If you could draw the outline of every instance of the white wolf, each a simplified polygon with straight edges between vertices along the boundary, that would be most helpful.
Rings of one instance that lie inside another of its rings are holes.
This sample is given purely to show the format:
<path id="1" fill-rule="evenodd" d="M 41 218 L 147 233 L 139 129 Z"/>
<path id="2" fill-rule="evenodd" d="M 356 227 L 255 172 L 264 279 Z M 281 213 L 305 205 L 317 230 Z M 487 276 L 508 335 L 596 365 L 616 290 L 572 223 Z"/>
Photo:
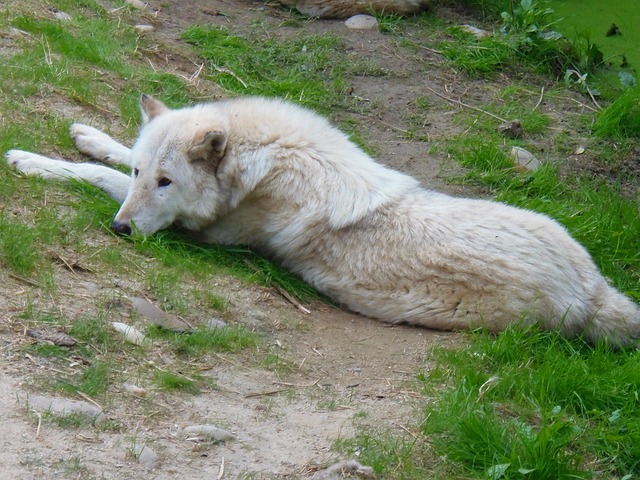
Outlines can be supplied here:
<path id="1" fill-rule="evenodd" d="M 307 110 L 283 101 L 258 98 L 240 98 L 173 110 L 148 95 L 141 96 L 141 107 L 144 125 L 131 151 L 92 127 L 74 123 L 70 130 L 79 151 L 106 163 L 131 165 L 131 177 L 103 165 L 70 163 L 16 150 L 7 152 L 7 161 L 26 174 L 53 178 L 80 178 L 101 187 L 122 204 L 111 227 L 118 233 L 130 234 L 133 226 L 146 235 L 176 224 L 195 232 L 199 241 L 224 244 L 245 244 L 275 260 L 336 301 L 354 311 L 392 323 L 407 323 L 437 329 L 461 329 L 480 326 L 498 332 L 522 317 L 570 337 L 581 335 L 593 342 L 603 338 L 615 345 L 635 344 L 640 336 L 640 309 L 635 303 L 608 285 L 588 254 L 559 224 L 545 216 L 491 201 L 456 198 L 424 189 L 413 178 L 376 163 L 326 120 Z"/>

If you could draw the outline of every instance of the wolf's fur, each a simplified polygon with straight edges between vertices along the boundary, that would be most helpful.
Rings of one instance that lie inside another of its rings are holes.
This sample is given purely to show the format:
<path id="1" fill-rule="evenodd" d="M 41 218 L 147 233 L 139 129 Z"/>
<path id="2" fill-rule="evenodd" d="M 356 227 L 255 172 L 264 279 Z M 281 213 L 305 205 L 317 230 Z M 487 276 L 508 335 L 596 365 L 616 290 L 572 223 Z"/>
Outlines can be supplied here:
<path id="1" fill-rule="evenodd" d="M 24 173 L 53 178 L 82 178 L 103 188 L 123 204 L 114 219 L 114 228 L 128 231 L 133 223 L 143 234 L 152 234 L 175 223 L 195 232 L 200 240 L 224 244 L 245 244 L 283 264 L 325 294 L 354 311 L 392 323 L 404 322 L 436 329 L 458 329 L 481 326 L 497 332 L 527 313 L 526 318 L 548 329 L 557 329 L 567 336 L 583 335 L 592 342 L 605 337 L 616 346 L 635 342 L 640 333 L 640 309 L 632 301 L 608 285 L 583 247 L 571 238 L 561 226 L 546 216 L 490 201 L 456 198 L 424 189 L 413 178 L 376 163 L 324 119 L 307 110 L 282 101 L 246 97 L 171 111 L 153 97 L 141 96 L 144 125 L 131 151 L 94 128 L 77 124 L 70 129 L 79 150 L 104 162 L 129 164 L 135 173 L 130 177 L 108 167 L 55 160 L 16 150 L 8 152 L 6 159 Z"/>
<path id="2" fill-rule="evenodd" d="M 433 4 L 433 0 L 279 0 L 279 3 L 287 6 L 294 7 L 303 14 L 314 17 L 327 18 L 345 18 L 357 14 L 365 14 L 373 12 L 388 14 L 393 14 L 408 15 L 415 14 Z"/>

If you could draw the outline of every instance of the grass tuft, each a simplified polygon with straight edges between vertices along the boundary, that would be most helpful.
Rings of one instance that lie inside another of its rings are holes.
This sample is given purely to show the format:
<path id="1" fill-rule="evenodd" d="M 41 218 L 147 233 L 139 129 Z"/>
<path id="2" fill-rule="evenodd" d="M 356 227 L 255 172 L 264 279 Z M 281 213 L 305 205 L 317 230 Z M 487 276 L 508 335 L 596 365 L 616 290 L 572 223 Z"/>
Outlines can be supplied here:
<path id="1" fill-rule="evenodd" d="M 615 139 L 626 138 L 640 138 L 640 85 L 627 90 L 619 97 L 604 109 L 598 112 L 593 129 L 594 134 L 601 137 L 606 137 Z"/>
<path id="2" fill-rule="evenodd" d="M 162 329 L 158 327 L 151 327 L 148 332 L 149 338 L 155 338 L 169 341 L 177 354 L 188 356 L 193 356 L 205 354 L 212 351 L 217 352 L 236 352 L 248 348 L 252 348 L 257 345 L 258 339 L 256 335 L 245 328 L 241 326 L 225 326 L 227 327 L 210 329 L 206 328 L 200 328 L 190 333 L 183 333 L 179 334 Z"/>

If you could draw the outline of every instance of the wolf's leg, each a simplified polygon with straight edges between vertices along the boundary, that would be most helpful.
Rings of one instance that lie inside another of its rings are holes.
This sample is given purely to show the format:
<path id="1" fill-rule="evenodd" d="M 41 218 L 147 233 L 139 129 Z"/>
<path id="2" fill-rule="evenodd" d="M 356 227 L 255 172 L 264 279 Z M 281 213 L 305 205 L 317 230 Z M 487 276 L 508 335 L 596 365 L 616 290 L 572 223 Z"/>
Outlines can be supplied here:
<path id="1" fill-rule="evenodd" d="M 105 166 L 86 163 L 73 163 L 61 160 L 55 160 L 40 155 L 18 150 L 11 150 L 5 154 L 8 163 L 27 175 L 40 176 L 44 178 L 60 180 L 71 179 L 84 180 L 102 189 L 121 205 L 127 194 L 130 182 L 130 176 Z"/>
<path id="2" fill-rule="evenodd" d="M 70 133 L 78 150 L 84 154 L 109 165 L 123 165 L 130 166 L 130 149 L 119 143 L 106 134 L 92 127 L 77 123 L 73 123 L 70 128 Z"/>

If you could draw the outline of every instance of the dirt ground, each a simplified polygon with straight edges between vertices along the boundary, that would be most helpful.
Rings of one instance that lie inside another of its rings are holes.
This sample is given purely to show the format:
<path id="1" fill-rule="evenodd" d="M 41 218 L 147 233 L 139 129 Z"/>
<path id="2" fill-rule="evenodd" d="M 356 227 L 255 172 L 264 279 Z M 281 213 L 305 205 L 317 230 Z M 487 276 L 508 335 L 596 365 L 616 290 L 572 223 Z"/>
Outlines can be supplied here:
<path id="1" fill-rule="evenodd" d="M 74 275 L 61 266 L 55 273 L 62 300 L 48 298 L 31 285 L 1 272 L 0 303 L 0 411 L 4 412 L 0 425 L 0 477 L 17 480 L 38 478 L 121 479 L 309 478 L 318 470 L 341 459 L 331 448 L 336 439 L 352 437 L 355 421 L 411 439 L 422 400 L 414 381 L 417 372 L 429 370 L 431 346 L 464 342 L 464 335 L 405 327 L 392 327 L 321 304 L 306 305 L 312 313 L 302 313 L 273 290 L 247 285 L 231 278 L 221 278 L 216 288 L 231 301 L 230 312 L 234 320 L 263 332 L 268 342 L 294 363 L 294 369 L 280 373 L 236 359 L 233 355 L 220 355 L 217 363 L 203 366 L 203 375 L 212 376 L 218 388 L 199 395 L 171 395 L 160 392 L 148 392 L 146 408 L 165 412 L 151 422 L 124 407 L 132 402 L 120 402 L 117 397 L 127 397 L 124 387 L 116 387 L 116 399 L 105 407 L 105 414 L 126 426 L 121 432 L 63 429 L 49 423 L 38 424 L 36 417 L 26 413 L 26 396 L 33 393 L 29 378 L 50 368 L 46 360 L 23 355 L 19 345 L 27 341 L 18 315 L 28 298 L 69 318 L 96 309 L 96 298 L 138 295 L 144 286 L 134 277 L 124 281 L 103 270 Z M 340 20 L 317 20 L 306 25 L 309 32 L 331 32 L 344 37 L 351 55 L 373 59 L 393 74 L 385 77 L 360 77 L 352 80 L 352 94 L 376 103 L 375 111 L 365 116 L 336 112 L 335 121 L 348 114 L 361 123 L 364 142 L 374 147 L 381 161 L 416 176 L 427 186 L 457 194 L 470 193 L 443 181 L 444 173 L 457 169 L 444 155 L 429 155 L 429 148 L 463 129 L 451 119 L 457 107 L 430 92 L 425 86 L 471 104 L 483 103 L 501 85 L 464 80 L 444 64 L 436 51 L 427 48 L 413 53 L 398 49 L 392 38 L 377 31 L 349 31 Z M 157 43 L 156 67 L 189 77 L 198 69 L 198 61 L 178 37 L 189 24 L 219 24 L 240 30 L 254 22 L 280 26 L 288 14 L 269 4 L 239 0 L 166 0 L 159 2 L 152 0 L 140 20 L 154 24 L 153 38 Z M 181 431 L 184 426 L 210 423 L 234 433 L 236 440 L 203 446 Z M 433 106 L 422 120 L 421 134 L 429 137 L 429 142 L 408 140 L 404 134 L 409 128 L 417 97 L 428 97 Z M 158 456 L 157 468 L 150 469 L 131 455 L 132 444 L 148 445 Z M 474 21 L 450 9 L 442 12 L 453 25 Z M 90 231 L 90 241 L 116 243 L 120 240 Z M 202 91 L 211 96 L 223 94 L 203 80 Z M 285 36 L 297 30 L 283 25 L 275 34 Z M 561 116 L 556 105 L 544 103 L 541 108 Z M 149 360 L 162 362 L 162 351 L 151 351 Z M 208 312 L 193 312 L 206 317 Z"/>

